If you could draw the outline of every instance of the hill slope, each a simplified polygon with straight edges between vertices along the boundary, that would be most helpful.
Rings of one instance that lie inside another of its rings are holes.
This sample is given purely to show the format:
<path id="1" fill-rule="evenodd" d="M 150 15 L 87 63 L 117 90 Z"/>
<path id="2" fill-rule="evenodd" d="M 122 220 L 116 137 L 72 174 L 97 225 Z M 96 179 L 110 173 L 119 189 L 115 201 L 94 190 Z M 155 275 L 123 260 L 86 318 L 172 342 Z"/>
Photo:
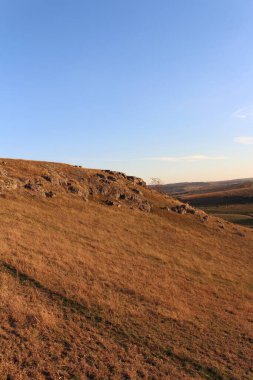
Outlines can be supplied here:
<path id="1" fill-rule="evenodd" d="M 230 224 L 192 209 L 187 210 L 180 202 L 151 190 L 140 180 L 120 173 L 91 170 L 60 164 L 12 160 L 0 160 L 0 220 L 1 224 L 0 267 L 0 379 L 42 379 L 249 379 L 253 376 L 252 359 L 253 328 L 252 277 L 253 235 L 251 230 Z"/>

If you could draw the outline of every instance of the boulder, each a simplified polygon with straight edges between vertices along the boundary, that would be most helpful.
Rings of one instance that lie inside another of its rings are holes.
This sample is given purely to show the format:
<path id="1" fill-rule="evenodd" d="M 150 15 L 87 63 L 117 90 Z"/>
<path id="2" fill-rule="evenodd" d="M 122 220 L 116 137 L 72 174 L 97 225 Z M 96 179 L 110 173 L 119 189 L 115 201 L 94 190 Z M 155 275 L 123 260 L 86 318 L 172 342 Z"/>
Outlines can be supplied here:
<path id="1" fill-rule="evenodd" d="M 179 204 L 181 205 L 177 205 L 171 208 L 171 211 L 175 212 L 182 215 L 189 213 L 192 214 L 196 214 L 196 209 L 188 204 Z"/>
<path id="2" fill-rule="evenodd" d="M 121 192 L 119 196 L 119 198 L 123 200 L 127 200 L 130 199 L 129 193 L 128 195 L 126 192 Z"/>
<path id="3" fill-rule="evenodd" d="M 146 212 L 150 212 L 151 210 L 151 206 L 149 202 L 145 200 L 146 201 L 142 201 L 139 205 L 139 209 L 142 211 Z"/>
<path id="4" fill-rule="evenodd" d="M 105 179 L 106 178 L 104 174 L 98 173 L 97 172 L 96 177 L 102 178 L 100 179 Z"/>
<path id="5" fill-rule="evenodd" d="M 194 214 L 196 213 L 196 209 L 188 204 L 185 205 L 185 206 L 187 213 Z"/>
<path id="6" fill-rule="evenodd" d="M 49 182 L 52 182 L 52 177 L 48 176 L 50 175 L 44 174 L 46 175 L 42 175 L 42 178 Z"/>
<path id="7" fill-rule="evenodd" d="M 72 184 L 71 184 L 69 185 L 68 186 L 68 191 L 74 194 L 81 195 L 82 195 L 82 193 L 80 189 Z"/>
<path id="8" fill-rule="evenodd" d="M 182 204 L 183 205 L 178 205 L 171 208 L 171 211 L 175 212 L 182 215 L 187 214 L 187 212 L 186 205 Z"/>
<path id="9" fill-rule="evenodd" d="M 113 181 L 114 182 L 118 180 L 113 176 L 110 175 L 106 178 L 110 181 Z"/>
<path id="10" fill-rule="evenodd" d="M 142 179 L 138 177 L 132 176 L 127 176 L 127 180 L 133 182 L 134 185 L 145 186 L 146 186 L 146 182 Z"/>
<path id="11" fill-rule="evenodd" d="M 108 200 L 104 203 L 108 206 L 112 206 L 121 207 L 121 204 L 118 202 L 116 202 L 112 200 Z"/>
<path id="12" fill-rule="evenodd" d="M 30 182 L 29 182 L 25 184 L 24 187 L 24 188 L 29 190 L 33 190 L 33 184 Z"/>
<path id="13" fill-rule="evenodd" d="M 48 198 L 52 198 L 56 196 L 56 194 L 55 193 L 51 191 L 47 191 L 46 193 L 45 191 L 45 196 Z"/>
<path id="14" fill-rule="evenodd" d="M 142 196 L 143 195 L 142 191 L 138 190 L 140 189 L 135 188 L 131 190 L 133 191 L 133 192 Z"/>

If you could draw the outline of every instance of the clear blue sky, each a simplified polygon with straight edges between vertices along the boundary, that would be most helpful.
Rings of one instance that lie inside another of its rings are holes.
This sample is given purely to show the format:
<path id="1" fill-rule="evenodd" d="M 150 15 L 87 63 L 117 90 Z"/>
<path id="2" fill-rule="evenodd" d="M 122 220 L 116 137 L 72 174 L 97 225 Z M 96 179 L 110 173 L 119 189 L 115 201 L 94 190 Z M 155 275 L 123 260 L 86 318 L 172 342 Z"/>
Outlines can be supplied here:
<path id="1" fill-rule="evenodd" d="M 124 171 L 148 179 L 155 176 L 166 182 L 190 180 L 211 180 L 253 176 L 253 0 L 245 0 L 35 0 L 1 0 L 0 8 L 0 156 L 76 163 L 89 167 L 110 168 Z"/>

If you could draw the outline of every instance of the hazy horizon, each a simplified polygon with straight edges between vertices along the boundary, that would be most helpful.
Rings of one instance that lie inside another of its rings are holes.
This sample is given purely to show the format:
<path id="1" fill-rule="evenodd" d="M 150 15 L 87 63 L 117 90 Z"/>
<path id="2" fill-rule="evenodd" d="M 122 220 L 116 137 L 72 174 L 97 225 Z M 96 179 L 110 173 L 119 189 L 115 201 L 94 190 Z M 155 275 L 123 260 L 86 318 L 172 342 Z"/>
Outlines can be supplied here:
<path id="1" fill-rule="evenodd" d="M 11 0 L 0 5 L 1 34 L 0 87 L 1 156 L 6 157 L 63 162 L 97 168 L 109 168 L 142 177 L 149 182 L 151 177 L 159 177 L 165 183 L 224 180 L 252 177 L 253 119 L 253 70 L 252 66 L 253 52 L 250 48 L 253 35 L 252 13 L 253 1 L 188 1 L 146 0 L 122 2 L 96 0 L 92 2 L 57 0 L 50 1 Z"/>

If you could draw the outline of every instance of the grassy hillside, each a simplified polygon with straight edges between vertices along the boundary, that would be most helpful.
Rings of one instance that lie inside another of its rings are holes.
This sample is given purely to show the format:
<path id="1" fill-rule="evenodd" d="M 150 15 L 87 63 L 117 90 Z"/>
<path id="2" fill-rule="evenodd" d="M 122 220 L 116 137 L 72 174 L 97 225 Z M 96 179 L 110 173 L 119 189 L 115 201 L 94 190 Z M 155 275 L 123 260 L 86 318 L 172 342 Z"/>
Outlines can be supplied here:
<path id="1" fill-rule="evenodd" d="M 111 172 L 90 170 L 66 165 L 10 160 L 1 160 L 0 165 L 0 341 L 0 380 L 46 379 L 217 379 L 253 379 L 252 353 L 253 337 L 253 298 L 252 269 L 253 235 L 251 230 L 225 222 L 215 217 L 203 218 L 197 213 L 179 214 L 172 209 L 181 203 L 149 189 L 138 179 Z"/>

